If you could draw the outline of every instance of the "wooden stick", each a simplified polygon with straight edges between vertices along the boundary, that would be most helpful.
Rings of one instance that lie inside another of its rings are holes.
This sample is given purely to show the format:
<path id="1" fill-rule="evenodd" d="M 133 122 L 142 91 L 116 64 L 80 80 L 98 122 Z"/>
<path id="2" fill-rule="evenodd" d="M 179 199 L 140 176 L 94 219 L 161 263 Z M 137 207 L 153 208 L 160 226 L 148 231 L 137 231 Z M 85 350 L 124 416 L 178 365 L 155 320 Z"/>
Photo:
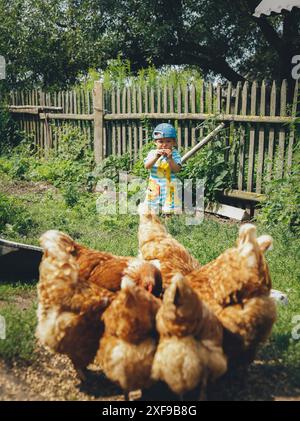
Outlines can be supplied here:
<path id="1" fill-rule="evenodd" d="M 211 140 L 226 126 L 224 125 L 226 124 L 222 123 L 218 126 L 204 138 L 195 146 L 183 156 L 182 161 L 183 164 L 185 162 L 191 157 L 199 150 Z"/>

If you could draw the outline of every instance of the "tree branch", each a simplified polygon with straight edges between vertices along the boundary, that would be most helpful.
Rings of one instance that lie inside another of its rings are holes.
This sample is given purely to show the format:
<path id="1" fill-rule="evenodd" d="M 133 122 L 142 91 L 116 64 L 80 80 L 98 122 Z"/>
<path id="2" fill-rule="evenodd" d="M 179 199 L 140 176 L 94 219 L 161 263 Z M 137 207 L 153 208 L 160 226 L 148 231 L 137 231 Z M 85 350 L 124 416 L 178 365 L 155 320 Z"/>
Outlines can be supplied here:
<path id="1" fill-rule="evenodd" d="M 189 42 L 182 41 L 179 47 L 179 51 L 183 51 L 183 57 L 193 57 L 199 66 L 206 68 L 206 70 L 210 70 L 220 74 L 231 82 L 236 83 L 239 81 L 245 81 L 246 79 L 232 68 L 228 63 L 225 58 L 221 56 L 217 56 L 215 51 L 206 46 L 202 46 L 198 44 Z"/>
<path id="2" fill-rule="evenodd" d="M 270 24 L 265 16 L 262 16 L 258 18 L 254 16 L 253 17 L 253 13 L 257 4 L 256 5 L 257 2 L 254 3 L 253 0 L 245 0 L 248 7 L 248 11 L 250 19 L 254 21 L 258 26 L 262 32 L 265 38 L 272 47 L 280 54 L 281 54 L 282 48 L 282 41 L 278 34 L 271 24 Z"/>

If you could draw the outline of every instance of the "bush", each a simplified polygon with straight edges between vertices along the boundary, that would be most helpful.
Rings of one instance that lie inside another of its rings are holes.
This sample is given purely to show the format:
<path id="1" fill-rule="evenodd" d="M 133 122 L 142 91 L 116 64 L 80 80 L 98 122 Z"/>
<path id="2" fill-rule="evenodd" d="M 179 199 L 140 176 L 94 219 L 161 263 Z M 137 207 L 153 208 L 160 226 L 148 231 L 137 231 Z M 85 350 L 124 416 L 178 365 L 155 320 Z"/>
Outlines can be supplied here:
<path id="1" fill-rule="evenodd" d="M 182 169 L 178 175 L 181 180 L 188 179 L 195 181 L 198 179 L 203 179 L 205 190 L 205 200 L 216 201 L 220 192 L 232 185 L 233 181 L 234 169 L 232 163 L 228 160 L 225 159 L 226 148 L 225 137 L 225 131 L 221 131 L 215 139 L 200 150 L 184 164 Z M 209 123 L 209 131 L 213 130 L 213 126 Z M 233 140 L 233 149 L 236 144 Z"/>
<path id="2" fill-rule="evenodd" d="M 16 232 L 22 235 L 26 235 L 34 225 L 33 221 L 25 206 L 17 199 L 4 194 L 0 193 L 0 232 Z"/>
<path id="3" fill-rule="evenodd" d="M 4 163 L 3 158 L 0 164 L 0 169 L 14 179 L 33 181 L 46 181 L 50 182 L 57 187 L 67 188 L 70 184 L 74 184 L 74 188 L 84 188 L 88 190 L 90 186 L 91 173 L 94 165 L 93 153 L 87 138 L 79 128 L 70 125 L 66 125 L 62 128 L 57 129 L 57 134 L 59 138 L 59 143 L 57 151 L 53 149 L 49 151 L 48 156 L 40 158 L 38 151 L 29 139 L 23 140 L 17 147 L 13 148 L 10 154 L 7 158 L 9 165 Z"/>
<path id="4" fill-rule="evenodd" d="M 8 108 L 6 104 L 0 101 L 0 154 L 7 152 L 12 147 L 19 143 L 21 139 L 21 134 L 17 127 L 16 123 L 11 117 L 10 113 L 8 112 Z"/>
<path id="5" fill-rule="evenodd" d="M 261 203 L 261 209 L 257 217 L 258 221 L 270 227 L 274 227 L 280 225 L 289 227 L 292 232 L 300 233 L 300 150 L 299 148 L 294 151 L 294 165 L 291 173 L 283 178 L 278 180 L 273 180 L 266 185 L 266 200 Z"/>
<path id="6" fill-rule="evenodd" d="M 117 156 L 111 155 L 103 160 L 94 170 L 93 173 L 94 183 L 101 179 L 108 178 L 115 182 L 119 182 L 119 172 L 124 171 L 129 172 L 130 170 L 132 161 L 130 157 L 129 153 L 126 153 L 121 156 Z"/>
<path id="7" fill-rule="evenodd" d="M 143 146 L 141 153 L 141 158 L 136 161 L 133 167 L 132 172 L 134 175 L 141 177 L 145 179 L 149 176 L 149 171 L 145 169 L 144 164 L 144 160 L 151 149 L 156 149 L 156 144 L 152 141 L 149 142 L 149 143 Z"/>

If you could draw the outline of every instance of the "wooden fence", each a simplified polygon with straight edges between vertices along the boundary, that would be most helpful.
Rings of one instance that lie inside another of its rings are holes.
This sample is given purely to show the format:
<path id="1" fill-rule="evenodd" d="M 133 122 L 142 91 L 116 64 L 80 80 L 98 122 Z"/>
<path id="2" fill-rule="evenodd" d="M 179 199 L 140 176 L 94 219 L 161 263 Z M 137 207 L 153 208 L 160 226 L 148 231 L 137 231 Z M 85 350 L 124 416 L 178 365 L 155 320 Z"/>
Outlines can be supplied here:
<path id="1" fill-rule="evenodd" d="M 93 92 L 80 90 L 75 91 L 46 93 L 38 90 L 10 92 L 10 110 L 19 123 L 21 129 L 32 135 L 35 143 L 46 153 L 49 148 L 56 147 L 59 141 L 60 129 L 63 130 L 66 122 L 79 127 L 86 135 L 94 149 L 96 162 L 100 161 L 111 154 L 121 155 L 127 152 L 135 159 L 139 156 L 142 147 L 150 138 L 153 127 L 160 122 L 170 121 L 176 125 L 178 136 L 178 147 L 186 149 L 194 145 L 206 133 L 204 128 L 196 129 L 198 124 L 212 117 L 219 121 L 228 122 L 227 137 L 226 141 L 228 146 L 236 151 L 232 156 L 227 155 L 227 159 L 232 159 L 236 169 L 236 179 L 232 187 L 242 191 L 261 193 L 264 191 L 264 182 L 272 177 L 279 178 L 291 170 L 293 159 L 293 150 L 298 123 L 293 124 L 299 108 L 298 81 L 295 86 L 293 104 L 287 106 L 287 84 L 285 80 L 279 85 L 275 81 L 271 84 L 254 82 L 250 85 L 247 81 L 243 86 L 240 82 L 235 87 L 230 83 L 225 86 L 203 83 L 193 84 L 175 89 L 171 86 L 154 88 L 146 85 L 143 89 L 139 87 L 127 87 L 108 91 L 104 91 L 102 82 L 95 82 Z M 235 141 L 237 148 L 232 148 Z"/>

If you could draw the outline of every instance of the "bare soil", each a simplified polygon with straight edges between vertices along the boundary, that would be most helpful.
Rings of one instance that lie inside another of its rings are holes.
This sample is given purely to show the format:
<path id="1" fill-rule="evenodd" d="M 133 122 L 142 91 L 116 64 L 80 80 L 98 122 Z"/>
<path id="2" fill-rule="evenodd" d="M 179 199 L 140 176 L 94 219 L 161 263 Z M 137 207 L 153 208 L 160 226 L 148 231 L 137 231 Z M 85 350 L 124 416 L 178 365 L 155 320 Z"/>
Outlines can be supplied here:
<path id="1" fill-rule="evenodd" d="M 16 363 L 9 365 L 0 360 L 0 400 L 9 401 L 21 400 L 26 401 L 55 401 L 76 400 L 85 401 L 89 400 L 102 401 L 120 401 L 125 399 L 122 390 L 107 379 L 98 367 L 92 365 L 89 367 L 90 373 L 86 382 L 82 383 L 77 377 L 72 365 L 67 357 L 49 352 L 39 347 L 36 351 L 35 360 L 32 364 L 24 364 Z M 228 374 L 211 387 L 208 393 L 207 399 L 213 401 L 286 401 L 291 400 L 300 401 L 300 388 L 290 387 L 288 380 L 288 374 L 283 367 L 269 365 L 257 360 L 245 371 Z M 167 390 L 155 392 L 155 387 L 153 390 L 148 392 L 144 398 L 148 400 L 175 400 L 176 398 Z M 141 400 L 141 391 L 136 391 L 130 394 L 132 400 Z"/>

